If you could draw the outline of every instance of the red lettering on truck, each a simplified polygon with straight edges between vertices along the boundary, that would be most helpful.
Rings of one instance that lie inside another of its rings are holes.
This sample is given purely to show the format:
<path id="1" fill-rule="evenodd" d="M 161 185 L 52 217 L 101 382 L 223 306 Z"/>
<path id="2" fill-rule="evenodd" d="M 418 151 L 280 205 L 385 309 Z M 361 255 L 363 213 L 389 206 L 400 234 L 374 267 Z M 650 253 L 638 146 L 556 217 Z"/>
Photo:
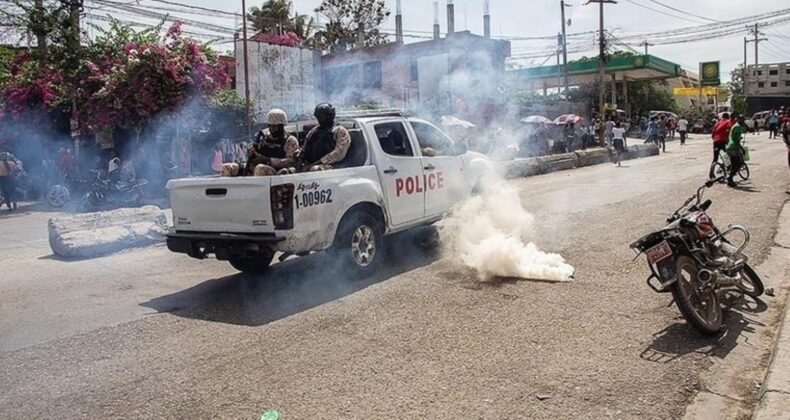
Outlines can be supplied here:
<path id="1" fill-rule="evenodd" d="M 421 176 L 411 176 L 404 178 L 397 178 L 395 181 L 395 185 L 396 197 L 400 197 L 402 193 L 409 195 L 416 193 L 423 193 L 423 192 L 436 190 L 444 188 L 444 180 L 442 171 Z"/>

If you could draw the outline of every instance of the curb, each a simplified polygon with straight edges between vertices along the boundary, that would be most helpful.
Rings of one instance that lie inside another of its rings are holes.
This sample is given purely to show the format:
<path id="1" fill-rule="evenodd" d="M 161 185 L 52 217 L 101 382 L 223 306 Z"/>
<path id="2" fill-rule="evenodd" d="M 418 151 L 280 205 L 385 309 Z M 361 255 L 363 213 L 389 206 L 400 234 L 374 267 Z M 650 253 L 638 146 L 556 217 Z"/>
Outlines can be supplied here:
<path id="1" fill-rule="evenodd" d="M 790 368 L 790 324 L 788 320 L 790 316 L 790 299 L 786 295 L 783 302 L 784 307 L 778 327 L 778 333 L 770 351 L 771 355 L 764 376 L 758 399 L 758 403 L 752 416 L 756 420 L 773 420 L 790 418 L 790 382 L 787 378 Z M 790 220 L 790 201 L 786 201 L 780 213 L 780 224 L 774 239 L 774 246 L 790 250 L 790 226 L 786 223 L 782 224 L 781 220 Z"/>
<path id="2" fill-rule="evenodd" d="M 613 154 L 611 149 L 602 148 L 531 158 L 518 158 L 507 162 L 503 162 L 505 178 L 511 179 L 531 176 L 595 165 L 613 162 Z M 622 160 L 629 160 L 659 155 L 659 148 L 653 144 L 639 144 L 629 147 L 627 152 L 622 155 Z"/>

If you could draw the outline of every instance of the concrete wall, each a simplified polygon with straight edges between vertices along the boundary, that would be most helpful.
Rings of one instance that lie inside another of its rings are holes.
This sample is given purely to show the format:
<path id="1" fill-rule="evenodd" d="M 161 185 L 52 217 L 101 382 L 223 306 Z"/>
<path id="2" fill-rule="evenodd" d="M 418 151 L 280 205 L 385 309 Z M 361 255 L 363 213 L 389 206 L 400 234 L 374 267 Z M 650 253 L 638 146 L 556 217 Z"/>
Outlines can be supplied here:
<path id="1" fill-rule="evenodd" d="M 248 49 L 250 94 L 256 123 L 263 123 L 267 111 L 274 107 L 284 109 L 292 120 L 301 115 L 310 115 L 316 104 L 316 93 L 319 88 L 320 78 L 315 76 L 320 70 L 320 56 L 312 50 L 274 45 L 262 42 L 248 41 Z M 236 46 L 236 90 L 240 96 L 244 98 L 244 80 L 243 43 L 240 39 Z"/>

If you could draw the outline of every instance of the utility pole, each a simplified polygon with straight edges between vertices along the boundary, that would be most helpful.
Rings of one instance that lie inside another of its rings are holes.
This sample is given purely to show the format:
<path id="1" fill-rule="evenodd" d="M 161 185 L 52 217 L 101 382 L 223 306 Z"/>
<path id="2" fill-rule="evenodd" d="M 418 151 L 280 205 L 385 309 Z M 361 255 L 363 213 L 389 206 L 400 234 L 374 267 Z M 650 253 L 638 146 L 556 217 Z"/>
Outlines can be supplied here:
<path id="1" fill-rule="evenodd" d="M 565 16 L 565 8 L 570 6 L 566 6 L 564 0 L 560 1 L 561 8 L 562 40 L 563 68 L 564 84 L 564 88 L 566 99 L 568 94 L 569 88 L 567 53 L 566 25 Z"/>
<path id="2" fill-rule="evenodd" d="M 748 38 L 744 37 L 744 49 L 743 54 L 744 52 L 743 58 L 744 58 L 743 62 L 742 75 L 742 92 L 744 96 L 747 96 L 746 90 L 747 84 L 746 85 L 747 67 L 747 39 Z"/>
<path id="3" fill-rule="evenodd" d="M 744 95 L 746 95 L 747 85 L 747 78 L 748 74 L 747 67 L 747 44 L 752 42 L 755 43 L 755 66 L 754 70 L 756 75 L 757 67 L 759 62 L 758 57 L 758 46 L 759 42 L 768 40 L 768 38 L 760 37 L 759 29 L 758 24 L 755 24 L 754 28 L 748 27 L 750 31 L 754 31 L 755 39 L 749 39 L 744 36 L 744 57 L 743 82 L 742 80 L 743 85 Z"/>
<path id="4" fill-rule="evenodd" d="M 47 35 L 43 29 L 43 27 L 39 26 L 36 33 L 37 41 L 37 48 L 40 59 L 46 59 L 47 45 L 46 46 L 47 41 L 46 37 Z M 35 7 L 37 19 L 39 25 L 43 25 L 43 20 L 45 11 L 43 3 L 43 0 L 35 0 Z"/>
<path id="5" fill-rule="evenodd" d="M 242 30 L 243 56 L 244 74 L 245 96 L 245 101 L 246 117 L 245 115 L 247 138 L 251 138 L 251 121 L 250 116 L 251 112 L 250 91 L 249 87 L 248 62 L 247 20 L 246 0 L 242 0 Z"/>
<path id="6" fill-rule="evenodd" d="M 648 47 L 654 45 L 649 43 L 648 40 L 644 40 L 642 44 L 644 47 L 644 54 L 647 55 L 648 55 Z"/>
<path id="7" fill-rule="evenodd" d="M 606 42 L 604 28 L 604 3 L 614 4 L 618 3 L 614 0 L 589 0 L 586 4 L 595 3 L 599 3 L 599 72 L 598 76 L 599 92 L 599 116 L 602 117 L 604 113 L 604 88 L 606 53 L 605 55 L 606 46 Z"/>

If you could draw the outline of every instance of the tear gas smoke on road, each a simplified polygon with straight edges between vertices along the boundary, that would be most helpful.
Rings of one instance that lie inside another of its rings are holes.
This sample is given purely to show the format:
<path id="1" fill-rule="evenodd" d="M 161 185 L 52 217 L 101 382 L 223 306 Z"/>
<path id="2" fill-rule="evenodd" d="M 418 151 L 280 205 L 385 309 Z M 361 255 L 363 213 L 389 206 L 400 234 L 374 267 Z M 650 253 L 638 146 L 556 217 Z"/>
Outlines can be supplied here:
<path id="1" fill-rule="evenodd" d="M 456 206 L 445 218 L 438 223 L 440 238 L 447 256 L 459 259 L 466 266 L 475 270 L 482 281 L 495 277 L 503 277 L 550 281 L 571 281 L 575 269 L 566 262 L 561 255 L 542 251 L 530 240 L 534 235 L 532 227 L 535 221 L 532 215 L 522 207 L 517 189 L 495 175 L 489 175 L 485 181 L 481 183 L 484 187 L 480 194 L 472 197 Z"/>

